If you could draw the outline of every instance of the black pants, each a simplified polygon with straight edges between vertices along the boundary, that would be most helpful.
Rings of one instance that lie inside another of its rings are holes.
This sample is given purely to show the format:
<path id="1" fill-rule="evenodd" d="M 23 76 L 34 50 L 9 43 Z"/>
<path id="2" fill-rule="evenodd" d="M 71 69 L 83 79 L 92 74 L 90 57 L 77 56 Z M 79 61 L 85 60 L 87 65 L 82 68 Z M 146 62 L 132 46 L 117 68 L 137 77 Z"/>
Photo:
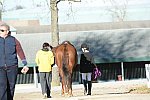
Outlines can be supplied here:
<path id="1" fill-rule="evenodd" d="M 6 67 L 8 66 L 4 67 L 0 67 L 0 100 L 13 100 L 15 88 L 16 80 L 17 79 L 18 67 L 16 66 L 12 66 Z"/>

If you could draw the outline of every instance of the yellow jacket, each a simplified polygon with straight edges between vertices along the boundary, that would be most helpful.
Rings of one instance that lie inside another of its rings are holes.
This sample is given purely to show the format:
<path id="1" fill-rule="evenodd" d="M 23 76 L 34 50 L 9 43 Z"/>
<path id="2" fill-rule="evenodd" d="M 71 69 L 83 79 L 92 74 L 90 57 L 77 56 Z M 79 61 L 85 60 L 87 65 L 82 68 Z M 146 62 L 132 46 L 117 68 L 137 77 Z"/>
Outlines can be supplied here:
<path id="1" fill-rule="evenodd" d="M 53 51 L 47 51 L 39 50 L 36 55 L 35 63 L 36 62 L 37 63 L 39 72 L 50 72 L 52 70 L 51 66 L 54 62 L 54 56 L 52 52 Z"/>

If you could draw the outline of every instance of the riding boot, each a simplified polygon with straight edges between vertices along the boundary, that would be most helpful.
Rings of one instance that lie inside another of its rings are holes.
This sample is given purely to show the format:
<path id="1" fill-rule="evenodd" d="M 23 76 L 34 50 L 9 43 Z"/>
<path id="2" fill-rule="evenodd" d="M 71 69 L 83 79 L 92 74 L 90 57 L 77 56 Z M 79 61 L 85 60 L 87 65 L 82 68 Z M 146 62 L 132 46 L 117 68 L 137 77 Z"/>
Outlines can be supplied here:
<path id="1" fill-rule="evenodd" d="M 85 80 L 83 80 L 84 90 L 84 95 L 87 95 L 87 81 Z"/>
<path id="2" fill-rule="evenodd" d="M 86 95 L 91 95 L 92 82 L 90 81 L 88 81 L 88 94 Z"/>

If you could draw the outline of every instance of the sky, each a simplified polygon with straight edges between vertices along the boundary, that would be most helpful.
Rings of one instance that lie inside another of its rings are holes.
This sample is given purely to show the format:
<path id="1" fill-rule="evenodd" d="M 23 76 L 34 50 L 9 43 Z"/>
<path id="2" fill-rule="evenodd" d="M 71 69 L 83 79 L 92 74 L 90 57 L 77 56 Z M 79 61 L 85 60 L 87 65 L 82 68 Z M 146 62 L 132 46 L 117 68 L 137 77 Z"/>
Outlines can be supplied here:
<path id="1" fill-rule="evenodd" d="M 109 16 L 107 11 L 106 13 L 106 8 L 104 7 L 108 7 L 111 5 L 109 1 L 108 3 L 109 0 L 81 0 L 81 2 L 72 2 L 62 1 L 58 3 L 59 15 L 59 23 L 62 24 L 67 24 L 86 23 L 107 22 L 108 22 L 112 21 L 112 17 L 110 13 Z M 23 20 L 30 19 L 35 19 L 39 20 L 41 24 L 49 24 L 50 22 L 50 16 L 48 12 L 47 5 L 45 2 L 47 0 L 5 0 L 4 5 L 5 11 L 3 15 L 3 19 L 8 20 L 14 20 L 19 19 Z M 139 20 L 149 20 L 150 18 L 150 0 L 125 0 L 128 1 L 128 5 L 130 9 L 127 10 L 128 16 L 127 14 L 127 19 L 128 21 Z M 22 6 L 24 9 L 15 10 L 16 6 Z M 121 5 L 123 2 L 124 1 L 120 2 L 120 0 L 114 0 L 117 2 Z"/>
<path id="2" fill-rule="evenodd" d="M 31 8 L 37 5 L 38 4 L 44 6 L 47 4 L 45 2 L 46 0 L 4 0 L 4 6 L 6 10 L 11 9 L 12 9 L 17 6 L 19 5 L 24 7 L 27 8 Z M 81 2 L 71 3 L 75 6 L 107 6 L 111 5 L 109 1 L 110 0 L 81 0 Z M 150 4 L 150 0 L 126 0 L 124 0 L 129 2 L 128 3 L 129 5 L 140 4 Z M 65 7 L 64 4 L 69 4 L 68 1 L 63 1 L 59 3 L 59 6 L 64 7 Z M 123 0 L 121 0 L 122 1 L 122 2 L 119 0 L 114 0 L 119 3 L 124 3 L 123 2 L 124 1 Z M 50 0 L 47 0 L 48 1 Z"/>
<path id="3" fill-rule="evenodd" d="M 7 11 L 8 10 L 12 9 L 17 6 L 22 6 L 26 8 L 31 8 L 37 5 L 38 4 L 45 6 L 43 5 L 45 5 L 45 1 L 47 0 L 4 0 L 4 7 Z"/>

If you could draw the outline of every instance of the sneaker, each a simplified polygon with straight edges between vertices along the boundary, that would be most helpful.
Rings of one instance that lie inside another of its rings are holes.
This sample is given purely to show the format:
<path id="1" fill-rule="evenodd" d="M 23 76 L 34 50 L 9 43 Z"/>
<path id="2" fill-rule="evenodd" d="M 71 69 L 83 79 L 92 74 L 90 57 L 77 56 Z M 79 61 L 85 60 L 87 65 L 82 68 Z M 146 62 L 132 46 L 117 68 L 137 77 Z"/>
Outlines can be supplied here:
<path id="1" fill-rule="evenodd" d="M 47 98 L 47 94 L 45 92 L 43 95 L 43 99 L 46 99 Z"/>

